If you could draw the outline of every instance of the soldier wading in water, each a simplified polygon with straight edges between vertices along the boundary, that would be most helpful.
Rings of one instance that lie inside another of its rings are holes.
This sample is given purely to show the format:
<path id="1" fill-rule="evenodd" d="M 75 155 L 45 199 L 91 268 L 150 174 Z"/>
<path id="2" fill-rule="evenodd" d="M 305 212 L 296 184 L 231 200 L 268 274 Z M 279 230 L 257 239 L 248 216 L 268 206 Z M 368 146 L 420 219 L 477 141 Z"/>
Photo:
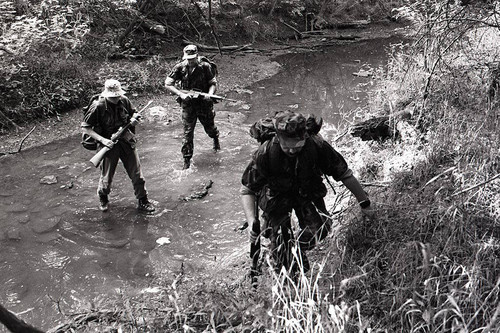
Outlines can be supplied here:
<path id="1" fill-rule="evenodd" d="M 184 159 L 183 169 L 188 169 L 190 166 L 194 148 L 193 140 L 196 123 L 199 119 L 209 137 L 213 139 L 213 151 L 220 151 L 219 132 L 214 122 L 215 112 L 213 107 L 214 103 L 210 97 L 206 96 L 200 96 L 194 99 L 191 94 L 185 92 L 187 90 L 192 90 L 213 95 L 216 90 L 217 81 L 216 76 L 216 67 L 209 62 L 207 58 L 198 56 L 197 46 L 193 45 L 187 45 L 183 51 L 183 61 L 175 65 L 168 76 L 165 81 L 165 86 L 167 90 L 178 96 L 177 100 L 182 107 L 182 118 L 184 129 L 184 134 L 181 151 Z M 181 88 L 184 92 L 174 87 L 176 82 L 180 82 Z"/>
<path id="2" fill-rule="evenodd" d="M 130 179 L 131 179 L 134 189 L 134 193 L 138 201 L 138 210 L 145 212 L 153 212 L 155 208 L 152 203 L 148 200 L 148 196 L 136 146 L 135 127 L 138 123 L 137 117 L 132 117 L 136 111 L 132 106 L 130 100 L 126 97 L 119 81 L 111 79 L 105 81 L 105 85 L 104 90 L 97 99 L 93 101 L 81 124 L 82 132 L 95 139 L 101 146 L 105 146 L 110 149 L 106 154 L 100 164 L 100 168 L 101 174 L 97 191 L 100 203 L 99 207 L 101 211 L 107 211 L 109 207 L 109 194 L 111 190 L 111 185 L 116 169 L 119 160 L 121 160 Z M 128 124 L 132 123 L 128 130 L 115 142 L 111 140 L 111 136 L 118 131 L 119 128 Z"/>

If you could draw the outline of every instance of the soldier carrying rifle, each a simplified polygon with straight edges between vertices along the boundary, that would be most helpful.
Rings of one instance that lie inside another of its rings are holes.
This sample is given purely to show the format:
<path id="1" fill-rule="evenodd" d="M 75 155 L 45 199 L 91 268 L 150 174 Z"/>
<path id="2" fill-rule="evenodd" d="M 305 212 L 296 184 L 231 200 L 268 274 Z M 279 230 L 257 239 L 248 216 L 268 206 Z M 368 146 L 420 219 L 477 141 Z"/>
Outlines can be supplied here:
<path id="1" fill-rule="evenodd" d="M 184 127 L 184 134 L 181 151 L 183 155 L 184 161 L 183 169 L 189 169 L 193 154 L 194 146 L 193 142 L 195 125 L 198 119 L 199 119 L 209 137 L 213 139 L 213 149 L 216 153 L 220 149 L 219 136 L 219 132 L 214 122 L 215 114 L 213 106 L 214 102 L 212 97 L 216 90 L 216 86 L 217 82 L 216 78 L 217 72 L 215 64 L 211 63 L 206 57 L 199 57 L 196 45 L 187 45 L 183 51 L 183 61 L 175 65 L 165 80 L 165 86 L 168 91 L 178 96 L 177 100 L 182 107 L 182 119 Z M 203 94 L 193 94 L 187 90 L 197 90 Z M 175 86 L 175 82 L 180 82 L 181 90 Z"/>
<path id="2" fill-rule="evenodd" d="M 81 124 L 82 132 L 97 140 L 101 147 L 106 147 L 110 150 L 105 154 L 100 165 L 101 173 L 97 193 L 99 197 L 101 211 L 107 211 L 109 207 L 109 195 L 114 174 L 119 160 L 121 160 L 134 187 L 134 193 L 138 201 L 138 211 L 152 212 L 156 209 L 149 200 L 145 186 L 145 180 L 141 170 L 138 152 L 136 148 L 135 127 L 138 123 L 138 117 L 133 115 L 136 111 L 127 97 L 119 81 L 113 79 L 105 80 L 105 86 L 104 90 L 97 99 L 93 101 Z M 113 135 L 128 125 L 128 129 L 115 141 L 112 140 Z"/>

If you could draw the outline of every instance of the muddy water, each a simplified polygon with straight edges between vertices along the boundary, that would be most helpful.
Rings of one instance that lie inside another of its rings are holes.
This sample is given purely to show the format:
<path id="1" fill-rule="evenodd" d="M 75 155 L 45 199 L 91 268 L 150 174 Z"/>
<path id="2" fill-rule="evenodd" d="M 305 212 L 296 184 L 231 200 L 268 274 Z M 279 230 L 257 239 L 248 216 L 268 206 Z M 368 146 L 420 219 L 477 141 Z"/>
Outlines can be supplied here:
<path id="1" fill-rule="evenodd" d="M 170 124 L 151 114 L 140 126 L 138 147 L 150 197 L 156 203 L 157 211 L 150 216 L 136 212 L 132 187 L 123 169 L 119 168 L 115 177 L 109 213 L 99 212 L 96 191 L 98 171 L 88 163 L 93 154 L 81 148 L 78 137 L 71 137 L 0 159 L 2 186 L 0 193 L 0 303 L 18 314 L 25 320 L 45 329 L 53 327 L 63 318 L 58 312 L 56 301 L 64 312 L 71 312 L 74 306 L 85 305 L 97 297 L 135 288 L 139 291 L 154 275 L 199 274 L 215 270 L 229 272 L 236 279 L 242 277 L 247 248 L 247 235 L 233 230 L 244 221 L 238 194 L 241 173 L 257 145 L 248 135 L 248 126 L 259 117 L 285 109 L 322 115 L 326 123 L 324 129 L 332 135 L 340 133 L 355 112 L 362 112 L 371 83 L 370 77 L 352 75 L 384 65 L 386 60 L 385 47 L 394 40 L 385 39 L 328 48 L 324 52 L 288 54 L 275 59 L 284 67 L 280 74 L 228 95 L 244 102 L 235 104 L 221 103 L 216 105 L 217 114 L 216 121 L 221 133 L 221 152 L 215 153 L 211 151 L 212 142 L 198 125 L 195 134 L 195 153 L 191 170 L 183 171 L 180 150 L 182 130 L 178 122 Z"/>

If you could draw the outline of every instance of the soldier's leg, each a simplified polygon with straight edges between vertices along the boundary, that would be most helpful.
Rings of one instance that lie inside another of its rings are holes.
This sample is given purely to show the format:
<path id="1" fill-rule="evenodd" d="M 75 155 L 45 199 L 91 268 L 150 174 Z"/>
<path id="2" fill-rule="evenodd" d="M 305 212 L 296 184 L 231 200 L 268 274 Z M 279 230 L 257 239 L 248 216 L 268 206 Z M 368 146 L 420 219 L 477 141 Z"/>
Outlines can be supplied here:
<path id="1" fill-rule="evenodd" d="M 131 147 L 127 144 L 122 144 L 122 150 L 121 159 L 127 173 L 132 182 L 134 189 L 134 194 L 138 201 L 137 207 L 139 211 L 147 212 L 151 212 L 155 211 L 155 207 L 148 199 L 147 191 L 145 185 L 145 180 L 141 168 L 140 161 L 137 149 Z"/>
<path id="2" fill-rule="evenodd" d="M 97 191 L 98 195 L 109 195 L 111 188 L 112 181 L 115 173 L 120 154 L 119 147 L 115 147 L 107 152 L 100 165 L 100 169 L 101 173 Z"/>
<path id="3" fill-rule="evenodd" d="M 184 160 L 184 169 L 189 168 L 191 159 L 193 155 L 194 147 L 194 132 L 196 124 L 197 118 L 196 113 L 192 106 L 183 106 L 182 117 L 184 134 L 183 132 L 183 138 L 181 150 Z"/>
<path id="4" fill-rule="evenodd" d="M 204 108 L 198 112 L 198 118 L 208 136 L 214 140 L 213 145 L 213 149 L 216 151 L 220 150 L 219 133 L 218 129 L 215 124 L 215 112 L 213 108 L 213 104 L 209 104 L 207 105 L 203 105 L 200 107 Z"/>
<path id="5" fill-rule="evenodd" d="M 294 210 L 299 222 L 300 230 L 297 238 L 299 243 L 300 248 L 304 251 L 306 251 L 312 248 L 321 240 L 327 236 L 331 228 L 331 219 L 325 207 L 323 199 L 313 201 L 307 200 L 300 200 L 294 208 Z"/>
<path id="6" fill-rule="evenodd" d="M 113 178 L 119 158 L 119 151 L 118 147 L 115 147 L 108 152 L 103 159 L 100 165 L 100 170 L 101 172 L 97 192 L 99 199 L 100 204 L 99 209 L 104 212 L 108 211 L 109 205 L 109 195 Z"/>
<path id="7" fill-rule="evenodd" d="M 129 177 L 130 178 L 134 188 L 134 194 L 137 199 L 147 197 L 147 191 L 145 185 L 145 180 L 142 172 L 141 167 L 139 156 L 137 150 L 132 148 L 126 144 L 121 144 L 122 153 L 120 158 Z"/>

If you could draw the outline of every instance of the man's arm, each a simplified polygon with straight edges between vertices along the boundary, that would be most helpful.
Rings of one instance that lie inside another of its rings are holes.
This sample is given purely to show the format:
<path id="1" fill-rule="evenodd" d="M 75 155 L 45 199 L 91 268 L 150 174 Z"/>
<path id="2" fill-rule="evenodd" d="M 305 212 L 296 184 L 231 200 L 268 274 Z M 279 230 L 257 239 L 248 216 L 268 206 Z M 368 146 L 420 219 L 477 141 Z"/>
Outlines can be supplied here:
<path id="1" fill-rule="evenodd" d="M 169 77 L 167 77 L 165 81 L 165 88 L 172 93 L 178 96 L 183 100 L 189 99 L 190 98 L 189 94 L 186 94 L 181 91 L 175 87 L 175 81 L 173 78 Z"/>
<path id="2" fill-rule="evenodd" d="M 105 138 L 93 130 L 92 127 L 88 126 L 82 126 L 82 133 L 87 134 L 99 142 L 111 149 L 114 145 L 114 143 L 112 140 L 108 139 Z"/>
<path id="3" fill-rule="evenodd" d="M 362 212 L 369 216 L 373 215 L 371 208 L 371 203 L 367 194 L 363 189 L 357 178 L 353 175 L 352 170 L 348 167 L 347 163 L 341 154 L 336 151 L 330 144 L 321 138 L 320 139 L 316 138 L 315 143 L 320 146 L 322 159 L 320 167 L 325 174 L 333 176 L 336 181 L 341 181 L 352 194 L 353 194 L 360 205 Z"/>
<path id="4" fill-rule="evenodd" d="M 373 217 L 373 212 L 371 203 L 367 193 L 363 189 L 357 178 L 351 172 L 349 176 L 341 179 L 341 181 L 346 187 L 355 197 L 359 204 L 363 213 L 364 214 L 370 217 Z"/>
<path id="5" fill-rule="evenodd" d="M 240 190 L 242 205 L 246 219 L 246 220 L 251 227 L 254 223 L 258 223 L 257 219 L 256 218 L 257 214 L 256 209 L 256 197 L 254 193 L 249 189 L 245 186 L 243 184 Z"/>

